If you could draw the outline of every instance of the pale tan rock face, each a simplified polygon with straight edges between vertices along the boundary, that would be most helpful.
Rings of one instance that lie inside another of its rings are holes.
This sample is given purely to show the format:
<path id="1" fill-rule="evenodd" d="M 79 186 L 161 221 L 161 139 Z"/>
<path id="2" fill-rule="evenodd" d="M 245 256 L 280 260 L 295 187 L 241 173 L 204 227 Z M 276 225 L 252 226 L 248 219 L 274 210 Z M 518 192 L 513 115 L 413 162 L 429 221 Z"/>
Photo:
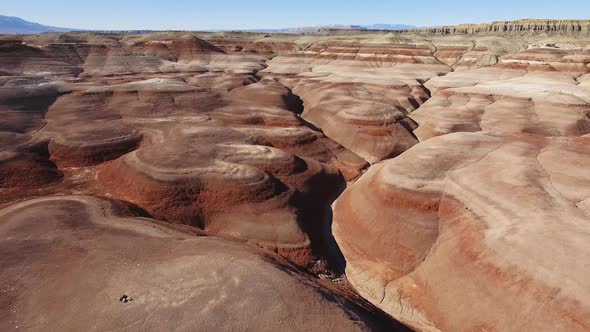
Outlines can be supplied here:
<path id="1" fill-rule="evenodd" d="M 590 90 L 586 84 L 579 80 L 590 71 L 590 52 L 581 50 L 565 51 L 549 49 L 529 50 L 512 55 L 503 56 L 495 66 L 470 70 L 458 71 L 445 76 L 432 79 L 426 85 L 434 95 L 416 111 L 409 116 L 418 123 L 418 127 L 414 132 L 421 141 L 436 136 L 454 132 L 465 132 L 488 131 L 503 133 L 527 132 L 548 136 L 580 136 L 590 132 Z"/>
<path id="2" fill-rule="evenodd" d="M 274 256 L 237 243 L 192 235 L 164 226 L 162 222 L 138 217 L 124 204 L 86 196 L 49 196 L 13 205 L 0 211 L 0 263 L 0 286 L 2 290 L 0 320 L 0 330 L 61 331 L 147 330 L 154 331 L 235 330 L 286 331 L 321 330 L 364 331 L 379 329 L 396 329 L 383 314 L 374 315 L 350 298 L 340 295 L 327 295 L 329 291 L 311 278 Z"/>
<path id="3" fill-rule="evenodd" d="M 588 265 L 583 263 L 589 252 L 587 241 L 590 231 L 588 201 L 590 197 L 590 176 L 586 166 L 590 164 L 590 141 L 586 138 L 545 138 L 537 135 L 523 134 L 504 136 L 480 133 L 455 133 L 431 139 L 414 147 L 396 159 L 374 166 L 357 182 L 346 190 L 334 205 L 334 234 L 347 260 L 347 277 L 360 293 L 387 312 L 419 330 L 470 331 L 481 329 L 504 331 L 542 330 L 585 331 L 590 325 L 590 290 L 586 279 L 590 272 Z"/>
<path id="4" fill-rule="evenodd" d="M 393 45 L 373 45 L 342 43 L 319 43 L 303 51 L 274 58 L 262 74 L 280 76 L 304 102 L 305 108 L 302 117 L 323 130 L 326 135 L 371 163 L 396 156 L 418 142 L 411 133 L 416 125 L 406 116 L 430 97 L 422 83 L 433 77 L 446 74 L 450 68 L 436 60 L 429 49 L 411 46 Z"/>
<path id="5" fill-rule="evenodd" d="M 536 33 L 557 34 L 588 35 L 590 32 L 590 20 L 580 20 L 522 19 L 524 20 L 506 21 L 498 21 L 490 23 L 476 24 L 461 24 L 454 26 L 447 26 L 431 28 L 415 31 L 422 33 L 438 35 L 457 35 L 480 34 L 515 35 L 526 33 Z"/>

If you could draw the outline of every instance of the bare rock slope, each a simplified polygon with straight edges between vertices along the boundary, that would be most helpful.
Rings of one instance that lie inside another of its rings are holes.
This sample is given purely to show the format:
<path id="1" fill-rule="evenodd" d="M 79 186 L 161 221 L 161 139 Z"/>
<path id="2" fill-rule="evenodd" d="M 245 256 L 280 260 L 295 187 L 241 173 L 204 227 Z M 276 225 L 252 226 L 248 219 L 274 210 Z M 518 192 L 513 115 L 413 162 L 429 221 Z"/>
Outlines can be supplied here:
<path id="1" fill-rule="evenodd" d="M 323 130 L 326 135 L 371 163 L 396 156 L 418 142 L 411 132 L 417 126 L 407 115 L 417 108 L 430 97 L 423 83 L 431 78 L 448 73 L 450 68 L 436 60 L 429 49 L 404 45 L 379 45 L 348 43 L 318 43 L 303 51 L 277 57 L 270 61 L 263 74 L 278 76 L 300 96 L 305 104 L 303 118 Z"/>
<path id="2" fill-rule="evenodd" d="M 470 331 L 479 329 L 505 331 L 534 330 L 585 331 L 590 325 L 589 287 L 586 278 L 590 271 L 583 262 L 588 254 L 590 179 L 586 166 L 590 164 L 590 141 L 586 138 L 548 138 L 527 134 L 508 136 L 474 133 L 456 133 L 431 139 L 414 147 L 398 158 L 375 166 L 345 192 L 335 203 L 334 230 L 336 238 L 347 260 L 347 277 L 361 294 L 389 313 L 419 330 Z"/>
<path id="3" fill-rule="evenodd" d="M 586 259 L 590 237 L 590 177 L 590 55 L 584 22 L 538 22 L 459 28 L 452 32 L 365 32 L 297 36 L 236 33 L 197 33 L 103 34 L 81 33 L 0 37 L 0 262 L 0 330 L 189 330 L 193 329 L 260 330 L 403 330 L 396 319 L 422 331 L 582 331 L 590 329 L 590 287 Z"/>
<path id="4" fill-rule="evenodd" d="M 20 330 L 36 331 L 59 330 L 69 331 L 140 330 L 166 330 L 191 331 L 195 329 L 236 331 L 241 330 L 275 331 L 330 330 L 357 331 L 379 329 L 395 329 L 382 314 L 375 316 L 361 306 L 342 296 L 330 294 L 314 280 L 274 257 L 239 244 L 211 238 L 194 236 L 168 228 L 153 220 L 136 217 L 128 207 L 119 203 L 86 196 L 42 197 L 0 210 L 0 261 L 3 267 L 0 273 L 1 298 L 0 327 L 3 331 Z"/>
<path id="5" fill-rule="evenodd" d="M 300 118 L 302 102 L 291 90 L 272 78 L 262 79 L 255 74 L 266 67 L 264 56 L 252 54 L 227 54 L 221 49 L 191 34 L 175 35 L 81 35 L 15 37 L 4 41 L 3 57 L 7 74 L 3 79 L 0 97 L 4 98 L 0 111 L 8 117 L 2 128 L 7 140 L 2 146 L 0 169 L 3 175 L 0 185 L 7 190 L 6 198 L 44 193 L 86 193 L 112 196 L 136 204 L 158 219 L 199 227 L 212 235 L 235 238 L 281 252 L 296 262 L 306 265 L 321 254 L 320 242 L 326 237 L 324 212 L 344 186 L 345 180 L 356 177 L 367 164 L 364 160 L 327 137 Z M 20 171 L 24 168 L 30 170 L 26 176 Z"/>
<path id="6" fill-rule="evenodd" d="M 534 133 L 546 136 L 580 136 L 590 132 L 590 85 L 584 81 L 584 75 L 590 74 L 590 52 L 586 50 L 532 49 L 501 57 L 498 63 L 490 67 L 458 71 L 430 80 L 426 85 L 432 93 L 432 98 L 422 105 L 420 109 L 409 116 L 418 123 L 418 127 L 414 132 L 421 141 L 436 136 L 454 132 L 490 131 L 507 133 L 522 132 Z"/>

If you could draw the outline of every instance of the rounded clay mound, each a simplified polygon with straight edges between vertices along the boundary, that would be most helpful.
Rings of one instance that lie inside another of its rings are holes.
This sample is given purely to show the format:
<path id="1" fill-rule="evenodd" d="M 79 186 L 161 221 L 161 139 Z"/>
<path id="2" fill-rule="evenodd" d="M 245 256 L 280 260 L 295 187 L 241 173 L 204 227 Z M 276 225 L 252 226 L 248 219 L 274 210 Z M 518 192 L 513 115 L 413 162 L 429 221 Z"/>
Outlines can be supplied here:
<path id="1" fill-rule="evenodd" d="M 42 197 L 0 210 L 0 261 L 3 267 L 0 271 L 0 286 L 3 290 L 0 329 L 7 331 L 16 328 L 42 330 L 89 330 L 140 329 L 146 331 L 173 330 L 177 331 L 194 330 L 195 325 L 204 330 L 322 330 L 361 331 L 399 328 L 382 315 L 373 313 L 347 298 L 332 294 L 309 277 L 299 273 L 291 266 L 250 247 L 217 239 L 198 237 L 167 228 L 155 220 L 134 217 L 133 209 L 119 203 L 85 196 Z"/>

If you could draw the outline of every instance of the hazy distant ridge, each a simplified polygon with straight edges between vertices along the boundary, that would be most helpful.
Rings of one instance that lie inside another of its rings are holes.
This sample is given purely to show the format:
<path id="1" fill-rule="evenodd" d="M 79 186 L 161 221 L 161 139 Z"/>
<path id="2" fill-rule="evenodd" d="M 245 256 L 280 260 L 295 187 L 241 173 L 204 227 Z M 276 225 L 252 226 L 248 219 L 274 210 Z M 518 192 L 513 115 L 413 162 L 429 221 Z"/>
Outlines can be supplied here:
<path id="1" fill-rule="evenodd" d="M 537 33 L 561 33 L 590 34 L 590 20 L 561 20 L 539 19 L 526 19 L 511 21 L 499 21 L 490 23 L 472 24 L 461 24 L 453 26 L 423 27 L 401 24 L 342 25 L 333 25 L 272 29 L 248 29 L 244 30 L 236 29 L 232 31 L 264 33 L 311 34 L 326 31 L 384 31 L 413 32 L 442 35 L 470 34 L 483 33 L 522 33 L 526 32 Z M 49 26 L 29 21 L 16 17 L 0 15 L 0 34 L 36 34 L 56 32 L 84 31 L 80 29 Z M 150 30 L 125 31 L 139 33 L 152 31 Z M 212 31 L 229 31 L 227 30 L 208 30 Z"/>
<path id="2" fill-rule="evenodd" d="M 324 29 L 333 30 L 349 30 L 370 31 L 374 30 L 389 31 L 396 31 L 405 30 L 418 29 L 419 27 L 411 25 L 397 24 L 373 24 L 371 25 L 330 25 L 322 26 L 302 27 L 290 28 L 268 29 L 254 29 L 242 30 L 249 32 L 276 33 L 288 33 L 293 34 L 314 33 Z"/>
<path id="3" fill-rule="evenodd" d="M 60 32 L 75 31 L 76 29 L 63 28 L 59 27 L 48 26 L 33 22 L 27 21 L 23 19 L 16 17 L 6 16 L 0 15 L 0 34 L 34 34 L 52 32 Z"/>

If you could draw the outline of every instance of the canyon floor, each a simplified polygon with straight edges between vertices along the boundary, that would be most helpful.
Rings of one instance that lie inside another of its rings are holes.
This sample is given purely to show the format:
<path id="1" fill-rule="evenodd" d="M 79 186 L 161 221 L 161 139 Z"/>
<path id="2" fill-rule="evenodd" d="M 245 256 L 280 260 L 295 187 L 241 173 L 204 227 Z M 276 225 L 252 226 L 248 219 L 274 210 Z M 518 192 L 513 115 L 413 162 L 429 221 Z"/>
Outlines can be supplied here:
<path id="1" fill-rule="evenodd" d="M 165 32 L 145 34 L 75 33 L 0 37 L 0 331 L 204 330 L 254 331 L 589 331 L 590 323 L 590 36 L 565 33 L 496 33 L 448 35 L 385 32 L 312 35 Z"/>

